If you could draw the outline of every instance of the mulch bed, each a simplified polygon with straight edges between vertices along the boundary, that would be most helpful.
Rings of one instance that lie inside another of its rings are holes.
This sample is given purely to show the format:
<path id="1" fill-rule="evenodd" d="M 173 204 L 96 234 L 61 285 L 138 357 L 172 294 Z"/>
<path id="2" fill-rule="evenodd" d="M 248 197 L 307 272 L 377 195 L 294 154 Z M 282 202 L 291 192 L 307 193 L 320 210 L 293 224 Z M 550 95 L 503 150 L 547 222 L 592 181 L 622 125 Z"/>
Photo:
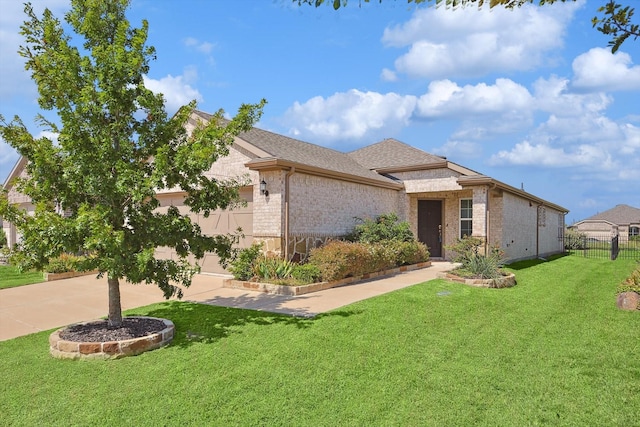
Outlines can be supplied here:
<path id="1" fill-rule="evenodd" d="M 147 336 L 164 330 L 166 327 L 165 323 L 159 320 L 144 318 L 131 318 L 123 317 L 123 326 L 119 328 L 108 328 L 108 320 L 99 321 L 83 324 L 72 325 L 66 328 L 60 333 L 60 337 L 64 340 L 76 342 L 103 342 L 120 341 Z"/>

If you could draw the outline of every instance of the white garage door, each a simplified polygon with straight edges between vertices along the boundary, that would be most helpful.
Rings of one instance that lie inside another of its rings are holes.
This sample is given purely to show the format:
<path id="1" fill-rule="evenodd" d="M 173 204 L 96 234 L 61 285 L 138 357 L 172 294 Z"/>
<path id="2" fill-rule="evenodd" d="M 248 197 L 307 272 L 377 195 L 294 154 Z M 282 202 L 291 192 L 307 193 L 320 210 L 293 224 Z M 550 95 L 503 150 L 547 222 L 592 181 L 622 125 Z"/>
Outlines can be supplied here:
<path id="1" fill-rule="evenodd" d="M 218 210 L 213 212 L 206 218 L 201 214 L 197 214 L 191 213 L 188 207 L 183 204 L 183 196 L 179 195 L 159 195 L 158 198 L 162 206 L 157 210 L 161 212 L 166 212 L 169 206 L 174 206 L 178 208 L 181 214 L 188 214 L 193 221 L 199 224 L 204 234 L 209 235 L 214 235 L 232 233 L 239 228 L 241 228 L 245 238 L 241 238 L 238 247 L 245 248 L 250 246 L 253 240 L 253 230 L 252 205 L 253 191 L 252 187 L 245 187 L 240 190 L 240 196 L 247 201 L 247 207 L 239 207 L 233 210 Z M 227 273 L 219 263 L 219 259 L 217 255 L 213 253 L 207 253 L 204 258 L 200 261 L 202 272 L 213 273 Z M 171 248 L 164 248 L 156 249 L 156 256 L 160 259 L 177 259 L 175 251 Z M 194 262 L 194 258 L 190 258 L 190 262 Z"/>

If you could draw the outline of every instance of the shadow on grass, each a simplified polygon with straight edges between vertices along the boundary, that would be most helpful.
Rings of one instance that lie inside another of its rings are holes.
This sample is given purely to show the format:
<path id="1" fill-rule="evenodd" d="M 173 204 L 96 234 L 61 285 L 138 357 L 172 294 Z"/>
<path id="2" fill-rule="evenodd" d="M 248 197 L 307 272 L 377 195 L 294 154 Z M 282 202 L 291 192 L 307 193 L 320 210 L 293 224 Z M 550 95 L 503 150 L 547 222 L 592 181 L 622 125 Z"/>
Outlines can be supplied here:
<path id="1" fill-rule="evenodd" d="M 505 265 L 506 268 L 514 270 L 521 270 L 529 268 L 545 263 L 554 261 L 558 259 L 563 258 L 571 254 L 556 254 L 558 255 L 553 255 L 545 259 L 538 258 L 519 261 L 509 264 Z"/>
<path id="2" fill-rule="evenodd" d="M 343 310 L 330 313 L 324 313 L 313 318 L 309 317 L 299 317 L 283 314 L 267 312 L 250 309 L 228 307 L 181 301 L 172 301 L 128 311 L 127 315 L 139 314 L 167 319 L 171 320 L 175 325 L 176 330 L 171 346 L 186 348 L 196 343 L 213 343 L 235 334 L 242 334 L 244 327 L 251 325 L 258 325 L 266 327 L 277 325 L 283 325 L 303 329 L 310 328 L 317 319 L 332 316 L 348 317 L 359 313 L 354 311 Z"/>

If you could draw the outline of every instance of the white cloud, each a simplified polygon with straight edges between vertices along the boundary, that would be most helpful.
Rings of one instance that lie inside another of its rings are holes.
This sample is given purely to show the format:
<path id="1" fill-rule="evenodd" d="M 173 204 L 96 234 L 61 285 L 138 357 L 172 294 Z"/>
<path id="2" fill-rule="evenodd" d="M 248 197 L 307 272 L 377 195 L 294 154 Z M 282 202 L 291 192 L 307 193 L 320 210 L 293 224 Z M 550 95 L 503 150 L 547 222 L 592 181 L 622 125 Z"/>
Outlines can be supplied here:
<path id="1" fill-rule="evenodd" d="M 175 112 L 182 106 L 187 104 L 193 100 L 200 102 L 204 99 L 200 92 L 190 85 L 197 79 L 197 71 L 193 68 L 186 68 L 183 75 L 177 76 L 168 75 L 158 80 L 145 76 L 144 81 L 145 87 L 156 93 L 163 93 L 165 100 L 165 106 L 169 115 Z"/>
<path id="2" fill-rule="evenodd" d="M 442 146 L 432 150 L 433 154 L 443 155 L 449 157 L 454 157 L 457 159 L 467 159 L 476 158 L 482 155 L 482 148 L 480 144 L 467 140 L 461 140 L 451 139 Z"/>
<path id="3" fill-rule="evenodd" d="M 409 45 L 409 50 L 395 61 L 395 69 L 412 77 L 434 79 L 457 76 L 467 77 L 483 75 L 492 71 L 529 70 L 549 60 L 548 54 L 562 45 L 566 26 L 576 10 L 583 2 L 577 4 L 556 4 L 544 7 L 526 5 L 512 10 L 498 7 L 492 9 L 471 7 L 463 8 L 420 8 L 407 23 L 385 29 L 382 40 L 385 45 L 402 48 Z"/>
<path id="4" fill-rule="evenodd" d="M 385 81 L 394 82 L 392 81 L 397 81 L 397 74 L 393 71 L 386 68 L 382 70 L 381 75 L 381 79 Z"/>
<path id="5" fill-rule="evenodd" d="M 24 70 L 25 60 L 17 53 L 20 46 L 25 44 L 24 37 L 19 34 L 20 27 L 28 17 L 24 12 L 24 1 L 10 1 L 6 0 L 1 3 L 0 24 L 0 99 L 7 100 L 15 96 L 29 94 L 33 97 L 36 92 L 35 83 L 31 80 L 30 73 Z M 55 16 L 62 19 L 64 13 L 69 7 L 68 0 L 40 0 L 31 3 L 37 16 L 41 16 L 45 8 L 50 9 Z"/>
<path id="6" fill-rule="evenodd" d="M 187 37 L 184 41 L 185 46 L 189 47 L 193 47 L 197 51 L 209 55 L 213 50 L 216 44 L 208 42 L 202 42 L 192 37 Z"/>
<path id="7" fill-rule="evenodd" d="M 528 90 L 524 87 L 508 79 L 497 79 L 494 86 L 481 83 L 474 85 L 466 85 L 462 87 L 449 80 L 441 80 L 430 83 L 427 93 L 421 96 L 418 101 L 416 115 L 423 118 L 452 117 L 464 118 L 473 115 L 504 114 L 510 112 L 531 111 L 533 100 Z"/>
<path id="8" fill-rule="evenodd" d="M 403 96 L 393 93 L 382 94 L 373 92 L 362 92 L 354 89 L 347 92 L 337 93 L 326 98 L 318 96 L 303 103 L 295 102 L 293 106 L 288 109 L 283 120 L 290 128 L 290 133 L 298 137 L 312 136 L 314 140 L 329 140 L 360 139 L 372 133 L 385 131 L 391 133 L 398 129 L 407 125 L 415 107 L 416 100 L 415 96 Z"/>
<path id="9" fill-rule="evenodd" d="M 8 144 L 0 137 L 0 166 L 13 166 L 18 160 L 19 156 L 16 150 Z M 4 178 L 7 178 L 0 175 L 0 183 L 4 182 Z"/>
<path id="10" fill-rule="evenodd" d="M 516 144 L 514 148 L 509 151 L 500 151 L 490 159 L 490 163 L 494 165 L 502 164 L 521 165 L 531 165 L 553 167 L 598 166 L 603 168 L 610 169 L 615 167 L 611 157 L 604 149 L 590 145 L 580 145 L 568 150 L 562 147 L 552 147 L 549 143 L 532 144 L 528 141 L 524 141 Z"/>
<path id="11" fill-rule="evenodd" d="M 536 109 L 560 116 L 582 116 L 602 112 L 610 105 L 613 100 L 612 97 L 601 92 L 588 94 L 572 93 L 569 90 L 570 83 L 568 79 L 560 78 L 556 76 L 552 76 L 547 79 L 539 78 L 533 85 L 533 92 L 536 103 Z"/>
<path id="12" fill-rule="evenodd" d="M 623 90 L 636 90 L 640 89 L 640 65 L 633 66 L 632 57 L 626 53 L 620 51 L 613 55 L 609 49 L 597 48 L 592 48 L 587 52 L 575 58 L 572 64 L 574 75 L 572 85 L 579 89 L 614 91 Z"/>

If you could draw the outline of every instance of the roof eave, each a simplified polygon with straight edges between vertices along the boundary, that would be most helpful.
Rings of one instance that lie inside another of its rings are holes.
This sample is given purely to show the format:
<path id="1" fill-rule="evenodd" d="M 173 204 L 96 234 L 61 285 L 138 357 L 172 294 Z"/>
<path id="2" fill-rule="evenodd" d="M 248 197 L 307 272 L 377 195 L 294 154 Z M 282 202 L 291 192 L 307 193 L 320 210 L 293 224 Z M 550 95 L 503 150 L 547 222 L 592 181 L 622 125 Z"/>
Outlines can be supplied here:
<path id="1" fill-rule="evenodd" d="M 351 182 L 395 190 L 400 190 L 404 188 L 403 184 L 394 182 L 390 180 L 368 178 L 325 169 L 282 159 L 270 157 L 271 158 L 263 158 L 255 159 L 245 163 L 245 166 L 251 170 L 261 171 L 278 170 L 290 170 L 295 168 L 295 171 L 312 175 L 326 177 Z"/>
<path id="2" fill-rule="evenodd" d="M 24 156 L 21 156 L 16 163 L 9 174 L 4 183 L 3 188 L 8 191 L 12 186 L 14 181 L 20 174 L 22 170 L 26 166 L 27 160 Z"/>
<path id="3" fill-rule="evenodd" d="M 430 163 L 413 165 L 397 166 L 378 168 L 372 169 L 376 172 L 381 174 L 386 173 L 392 173 L 405 172 L 427 170 L 445 168 L 448 166 L 448 162 L 444 159 L 443 161 Z"/>
<path id="4" fill-rule="evenodd" d="M 506 191 L 514 194 L 536 203 L 536 204 L 546 206 L 564 213 L 568 213 L 569 210 L 559 205 L 547 201 L 531 194 L 525 191 L 511 186 L 487 176 L 480 175 L 478 176 L 461 176 L 457 181 L 463 188 L 466 187 L 482 185 L 486 185 Z"/>

